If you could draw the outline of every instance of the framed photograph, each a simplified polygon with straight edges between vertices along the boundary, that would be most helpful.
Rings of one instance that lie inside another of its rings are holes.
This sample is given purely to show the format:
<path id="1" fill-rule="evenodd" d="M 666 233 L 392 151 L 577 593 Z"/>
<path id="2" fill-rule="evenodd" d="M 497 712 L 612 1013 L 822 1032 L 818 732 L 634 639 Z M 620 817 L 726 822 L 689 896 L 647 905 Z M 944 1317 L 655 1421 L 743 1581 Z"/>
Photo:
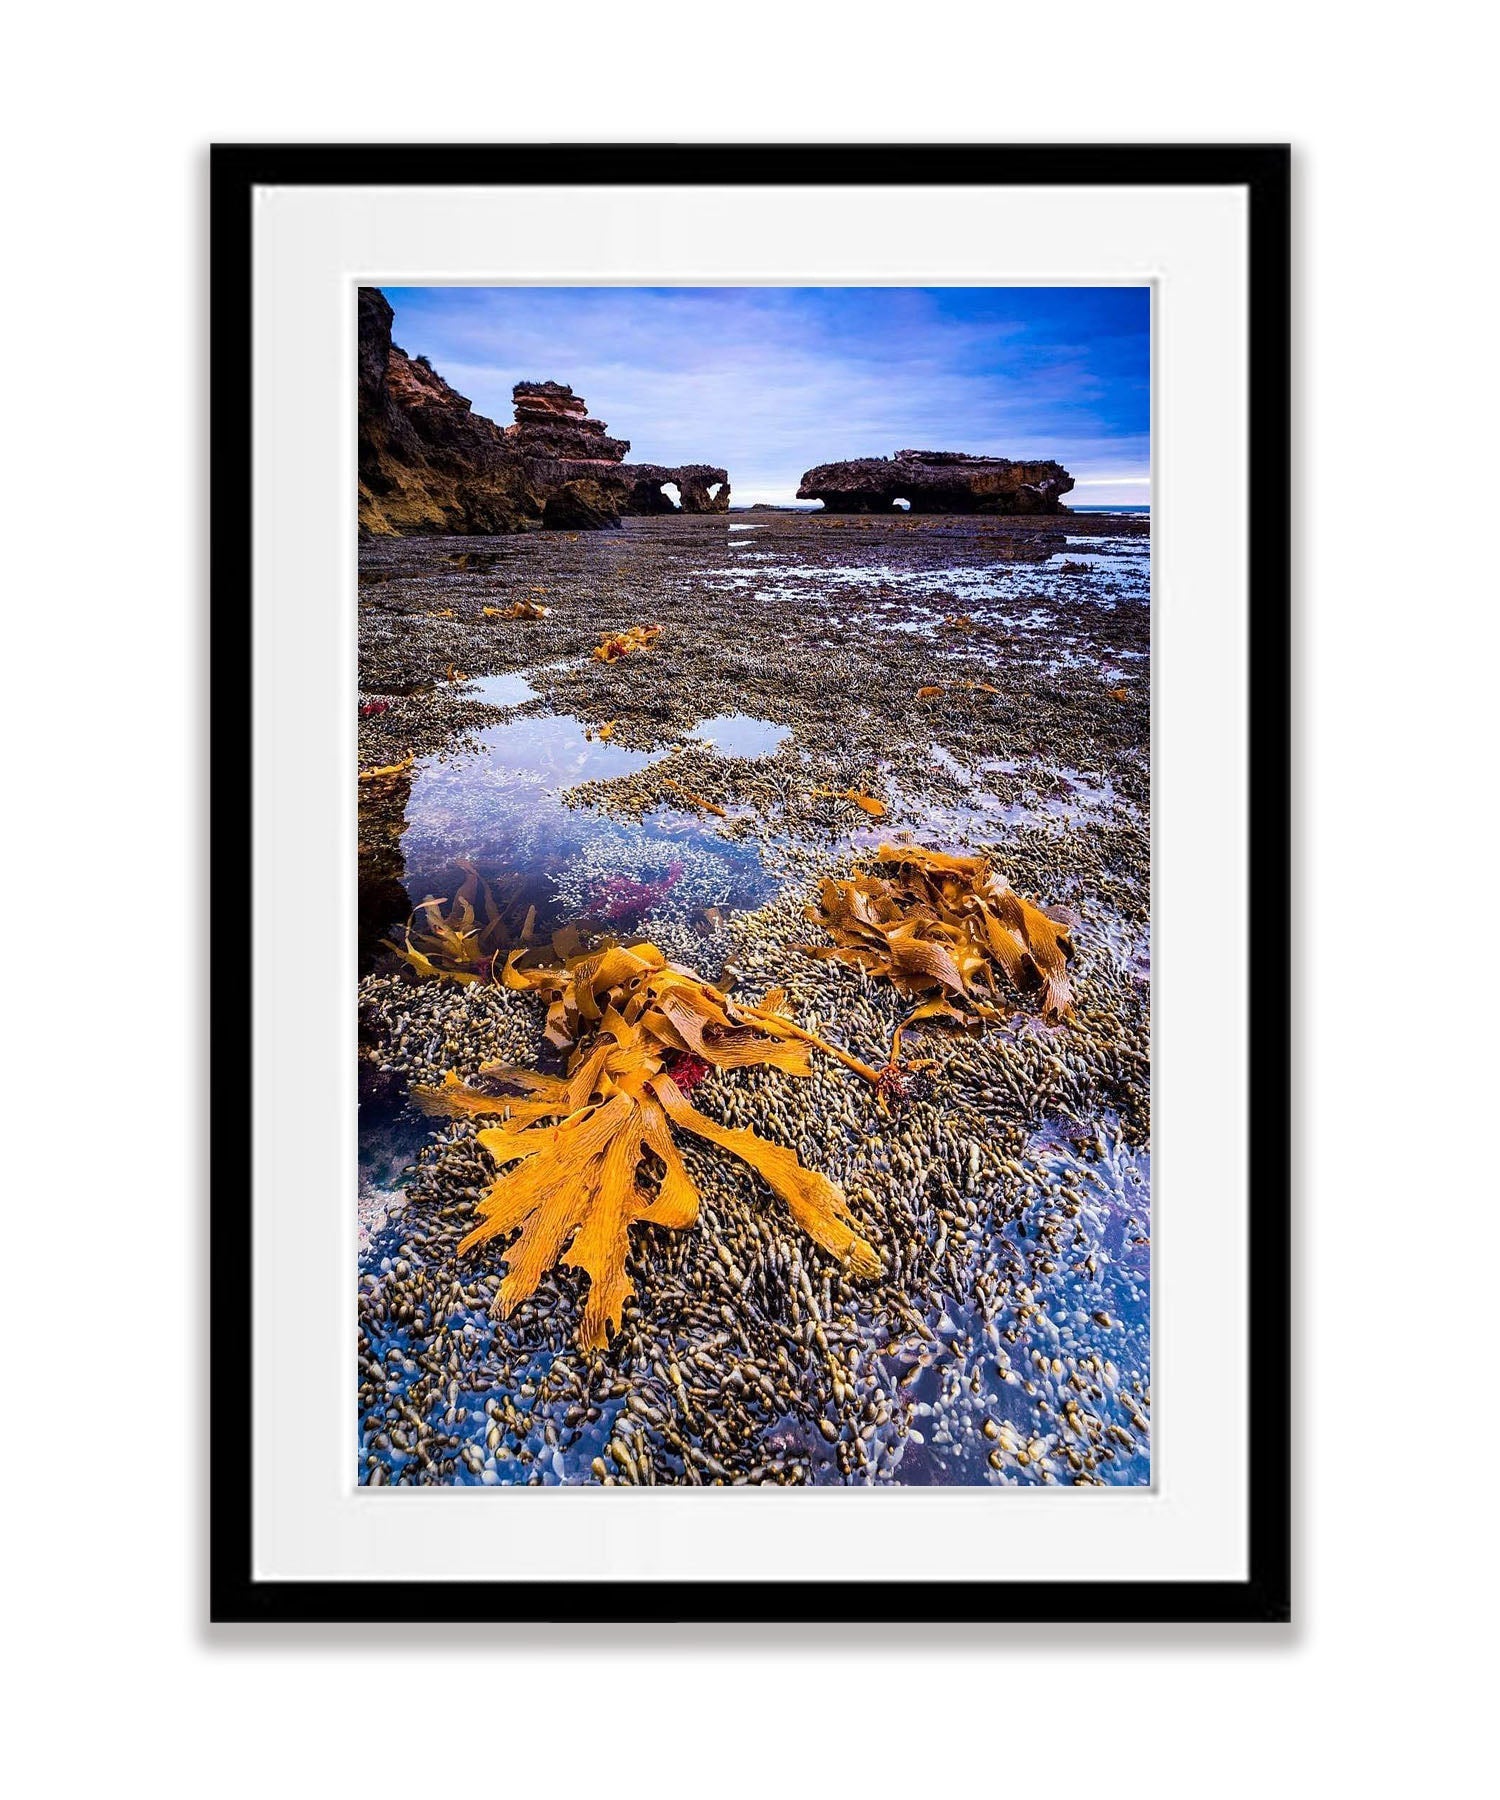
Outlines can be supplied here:
<path id="1" fill-rule="evenodd" d="M 249 938 L 214 934 L 212 1608 L 215 1621 L 862 1621 L 1285 1621 L 1289 1616 L 1288 1023 L 1289 181 L 1284 147 L 220 146 L 212 170 L 213 879 L 250 891 Z"/>

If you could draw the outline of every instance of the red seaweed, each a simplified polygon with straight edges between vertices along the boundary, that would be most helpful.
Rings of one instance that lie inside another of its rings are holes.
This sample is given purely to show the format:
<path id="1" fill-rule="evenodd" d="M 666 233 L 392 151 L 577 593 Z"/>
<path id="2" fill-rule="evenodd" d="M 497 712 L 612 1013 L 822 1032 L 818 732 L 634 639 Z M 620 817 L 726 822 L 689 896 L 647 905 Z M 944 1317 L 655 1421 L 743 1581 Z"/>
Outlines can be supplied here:
<path id="1" fill-rule="evenodd" d="M 676 1059 L 670 1062 L 668 1070 L 677 1087 L 685 1094 L 691 1093 L 711 1072 L 711 1067 L 706 1061 L 691 1053 L 681 1053 Z"/>
<path id="2" fill-rule="evenodd" d="M 684 866 L 681 861 L 673 861 L 663 875 L 650 882 L 619 874 L 612 875 L 597 885 L 590 895 L 587 909 L 590 915 L 607 923 L 620 923 L 636 919 L 652 909 L 681 879 Z"/>

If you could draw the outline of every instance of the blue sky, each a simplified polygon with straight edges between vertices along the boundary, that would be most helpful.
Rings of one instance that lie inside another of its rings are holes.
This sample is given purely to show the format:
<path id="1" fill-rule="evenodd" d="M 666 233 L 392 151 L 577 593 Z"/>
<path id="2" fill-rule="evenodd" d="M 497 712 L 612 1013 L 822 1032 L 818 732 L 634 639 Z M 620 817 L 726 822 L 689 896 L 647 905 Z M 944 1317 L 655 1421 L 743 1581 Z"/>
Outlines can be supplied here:
<path id="1" fill-rule="evenodd" d="M 735 504 L 791 500 L 802 471 L 815 463 L 913 448 L 1057 458 L 1078 481 L 1070 504 L 1135 504 L 1149 501 L 1149 289 L 1142 288 L 706 288 L 386 288 L 395 311 L 394 340 L 410 354 L 421 354 L 484 415 L 509 424 L 516 380 L 553 379 L 569 383 L 616 435 L 632 441 L 632 459 L 662 463 L 709 462 L 729 469 Z"/>

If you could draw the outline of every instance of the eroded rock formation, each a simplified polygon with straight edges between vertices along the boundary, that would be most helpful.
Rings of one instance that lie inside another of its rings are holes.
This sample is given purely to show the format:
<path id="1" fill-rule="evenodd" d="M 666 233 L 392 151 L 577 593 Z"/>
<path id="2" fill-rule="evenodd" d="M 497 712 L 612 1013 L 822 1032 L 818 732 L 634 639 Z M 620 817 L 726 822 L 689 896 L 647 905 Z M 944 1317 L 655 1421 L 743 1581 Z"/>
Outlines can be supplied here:
<path id="1" fill-rule="evenodd" d="M 581 464 L 591 472 L 616 469 L 631 448 L 628 441 L 609 437 L 604 421 L 589 417 L 585 400 L 574 395 L 571 387 L 553 381 L 517 383 L 513 389 L 515 421 L 504 434 L 524 458 L 537 464 L 543 480 L 553 464 Z"/>
<path id="2" fill-rule="evenodd" d="M 504 428 L 473 412 L 471 402 L 442 379 L 423 357 L 412 358 L 392 342 L 393 310 L 378 289 L 359 290 L 359 526 L 366 534 L 450 533 L 504 534 L 533 527 L 595 529 L 617 524 L 621 515 L 665 513 L 677 510 L 663 486 L 675 484 L 685 513 L 727 512 L 730 488 L 726 470 L 702 464 L 679 466 L 626 463 L 630 442 L 609 436 L 604 421 L 589 417 L 586 402 L 565 385 L 552 381 L 517 383 L 513 390 L 516 422 Z"/>
<path id="3" fill-rule="evenodd" d="M 674 484 L 680 493 L 680 511 L 694 514 L 728 512 L 730 485 L 726 469 L 706 465 L 685 465 L 674 467 L 650 464 L 627 464 L 619 472 L 631 479 L 630 496 L 623 510 L 632 513 L 650 513 L 674 510 L 672 501 L 663 491 L 664 484 Z"/>
<path id="4" fill-rule="evenodd" d="M 391 342 L 393 310 L 378 289 L 359 290 L 358 373 L 358 514 L 360 531 L 374 535 L 429 533 L 509 534 L 541 519 L 543 504 L 501 428 L 479 414 L 421 358 L 412 358 Z"/>
<path id="5" fill-rule="evenodd" d="M 1074 487 L 1072 476 L 1056 461 L 1023 462 L 960 453 L 901 450 L 892 458 L 863 458 L 817 466 L 804 473 L 797 498 L 821 500 L 827 511 L 845 513 L 889 512 L 898 500 L 905 500 L 916 513 L 1053 514 L 1063 511 L 1060 497 Z"/>
<path id="6" fill-rule="evenodd" d="M 586 402 L 565 385 L 550 381 L 517 383 L 513 391 L 517 421 L 505 433 L 523 458 L 531 483 L 543 492 L 582 480 L 598 485 L 619 514 L 644 516 L 671 513 L 679 507 L 663 489 L 674 484 L 680 495 L 680 510 L 691 513 L 727 512 L 730 488 L 726 470 L 703 464 L 676 466 L 625 462 L 630 442 L 609 436 L 604 421 L 589 417 Z"/>

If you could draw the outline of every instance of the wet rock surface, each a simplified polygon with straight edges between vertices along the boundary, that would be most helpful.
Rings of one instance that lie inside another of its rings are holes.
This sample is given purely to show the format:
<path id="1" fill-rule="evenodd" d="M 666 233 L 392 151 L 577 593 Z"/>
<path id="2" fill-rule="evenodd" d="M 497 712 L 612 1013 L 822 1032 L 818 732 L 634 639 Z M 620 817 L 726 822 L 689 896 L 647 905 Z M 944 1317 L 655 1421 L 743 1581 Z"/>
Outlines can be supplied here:
<path id="1" fill-rule="evenodd" d="M 361 995 L 361 1206 L 359 1479 L 382 1483 L 1140 1483 L 1150 1479 L 1149 539 L 1144 519 L 844 518 L 765 514 L 627 520 L 617 533 L 372 540 L 361 546 L 361 767 L 408 767 L 361 798 L 361 854 L 371 873 Z M 886 1098 L 823 1057 L 807 1081 L 756 1068 L 709 1073 L 692 1100 L 721 1123 L 754 1127 L 842 1185 L 883 1273 L 855 1281 L 805 1237 L 756 1174 L 696 1141 L 682 1147 L 704 1203 L 692 1232 L 633 1231 L 629 1267 L 638 1291 L 607 1351 L 590 1356 L 575 1346 L 583 1279 L 558 1268 L 508 1321 L 490 1315 L 504 1247 L 456 1255 L 495 1170 L 469 1123 L 423 1120 L 403 1099 L 408 1085 L 495 1059 L 547 1067 L 537 1006 L 505 988 L 416 979 L 377 940 L 413 901 L 457 887 L 446 859 L 478 853 L 487 877 L 518 879 L 528 900 L 624 938 L 649 936 L 671 955 L 753 999 L 780 984 L 797 1019 L 878 1065 L 907 1006 L 884 984 L 800 954 L 817 932 L 804 915 L 821 875 L 844 874 L 886 838 L 988 855 L 1023 894 L 1077 911 L 1074 1023 L 1043 1026 L 1017 996 L 1015 1016 L 977 1036 L 913 1031 L 907 1091 Z M 590 655 L 600 636 L 645 622 L 663 627 L 654 649 L 606 665 Z M 876 822 L 839 795 L 852 788 L 881 798 L 889 812 Z M 1053 551 L 1044 560 L 1004 554 L 1039 533 Z M 520 598 L 549 609 L 541 619 L 500 616 Z"/>

